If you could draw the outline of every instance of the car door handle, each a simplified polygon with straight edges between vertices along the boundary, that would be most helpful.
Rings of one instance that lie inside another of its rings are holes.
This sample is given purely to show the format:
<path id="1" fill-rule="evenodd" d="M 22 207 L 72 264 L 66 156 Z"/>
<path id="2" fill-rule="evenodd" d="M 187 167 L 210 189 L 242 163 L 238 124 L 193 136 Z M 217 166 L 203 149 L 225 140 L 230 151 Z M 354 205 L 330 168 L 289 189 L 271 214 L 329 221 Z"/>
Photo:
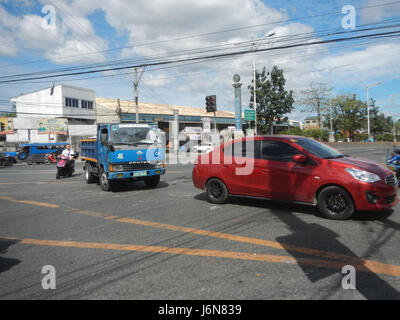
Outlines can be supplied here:
<path id="1" fill-rule="evenodd" d="M 270 172 L 270 170 L 269 169 L 265 169 L 261 171 L 263 172 L 261 173 L 269 174 Z"/>

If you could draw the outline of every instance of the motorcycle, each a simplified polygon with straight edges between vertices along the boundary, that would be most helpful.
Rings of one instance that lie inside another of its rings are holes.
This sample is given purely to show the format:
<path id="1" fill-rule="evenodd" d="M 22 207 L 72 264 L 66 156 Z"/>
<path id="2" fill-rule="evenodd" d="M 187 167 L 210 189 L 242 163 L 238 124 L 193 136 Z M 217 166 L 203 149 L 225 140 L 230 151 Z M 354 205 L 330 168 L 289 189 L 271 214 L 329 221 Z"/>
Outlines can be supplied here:
<path id="1" fill-rule="evenodd" d="M 397 179 L 400 180 L 400 149 L 398 149 L 394 146 L 393 145 L 393 149 L 389 156 L 389 150 L 387 151 L 386 162 L 386 166 L 394 172 Z"/>
<path id="2" fill-rule="evenodd" d="M 74 168 L 74 160 L 69 160 L 69 158 L 62 155 L 61 155 L 57 163 L 57 170 L 56 179 L 60 179 L 62 177 L 71 177 L 75 171 Z"/>
<path id="3" fill-rule="evenodd" d="M 57 158 L 54 153 L 48 153 L 50 154 L 46 154 L 46 158 L 45 162 L 48 163 L 52 163 L 50 164 L 57 163 Z"/>

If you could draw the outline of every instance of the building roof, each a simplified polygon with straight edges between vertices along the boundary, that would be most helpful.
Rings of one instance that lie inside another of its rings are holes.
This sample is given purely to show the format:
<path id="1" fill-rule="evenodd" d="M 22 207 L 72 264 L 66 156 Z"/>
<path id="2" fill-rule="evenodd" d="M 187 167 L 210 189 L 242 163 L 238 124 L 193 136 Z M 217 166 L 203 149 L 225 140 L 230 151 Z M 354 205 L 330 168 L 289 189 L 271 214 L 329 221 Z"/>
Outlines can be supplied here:
<path id="1" fill-rule="evenodd" d="M 207 113 L 205 108 L 200 108 L 185 106 L 176 106 L 159 104 L 153 103 L 139 102 L 139 113 L 141 114 L 174 115 L 174 109 L 178 110 L 180 116 L 193 116 L 208 117 L 213 116 L 213 113 Z M 99 105 L 108 109 L 114 113 L 118 105 L 117 99 L 101 98 L 96 98 L 96 104 L 97 108 Z M 133 101 L 124 100 L 120 100 L 120 105 L 123 113 L 136 113 L 135 105 Z M 216 111 L 216 117 L 227 118 L 235 118 L 235 113 L 228 111 Z"/>
<path id="2" fill-rule="evenodd" d="M 11 102 L 15 102 L 17 98 L 32 94 L 39 92 L 48 90 L 52 88 L 52 86 L 36 90 L 31 92 L 23 93 L 20 94 L 20 95 L 13 97 L 9 98 Z M 62 84 L 57 84 L 59 85 L 54 85 L 55 89 L 57 87 L 65 87 L 79 90 L 83 90 L 88 91 L 95 92 L 95 90 L 81 87 L 68 85 Z"/>
<path id="3" fill-rule="evenodd" d="M 304 121 L 309 120 L 319 120 L 318 116 L 308 116 L 310 117 L 306 117 L 304 120 Z"/>

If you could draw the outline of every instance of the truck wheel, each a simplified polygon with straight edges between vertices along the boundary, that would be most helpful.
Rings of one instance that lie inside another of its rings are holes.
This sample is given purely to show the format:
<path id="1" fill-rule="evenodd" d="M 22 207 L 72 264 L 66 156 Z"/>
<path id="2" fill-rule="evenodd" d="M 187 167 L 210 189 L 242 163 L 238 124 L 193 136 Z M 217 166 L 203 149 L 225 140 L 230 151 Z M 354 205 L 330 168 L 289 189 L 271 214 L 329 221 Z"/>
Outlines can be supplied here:
<path id="1" fill-rule="evenodd" d="M 321 191 L 318 196 L 318 208 L 321 214 L 326 218 L 336 220 L 343 220 L 347 219 L 354 213 L 355 209 L 352 199 L 348 192 L 342 188 L 335 186 L 328 186 Z"/>
<path id="2" fill-rule="evenodd" d="M 160 181 L 160 175 L 157 175 L 155 176 L 146 177 L 144 180 L 144 181 L 147 187 L 155 188 L 158 184 Z"/>
<path id="3" fill-rule="evenodd" d="M 89 184 L 93 183 L 94 179 L 92 173 L 92 167 L 90 165 L 86 165 L 85 168 L 85 180 L 87 184 Z"/>
<path id="4" fill-rule="evenodd" d="M 99 179 L 100 185 L 103 191 L 111 191 L 112 187 L 112 185 L 107 176 L 107 173 L 103 170 L 105 169 L 101 169 L 100 175 Z"/>

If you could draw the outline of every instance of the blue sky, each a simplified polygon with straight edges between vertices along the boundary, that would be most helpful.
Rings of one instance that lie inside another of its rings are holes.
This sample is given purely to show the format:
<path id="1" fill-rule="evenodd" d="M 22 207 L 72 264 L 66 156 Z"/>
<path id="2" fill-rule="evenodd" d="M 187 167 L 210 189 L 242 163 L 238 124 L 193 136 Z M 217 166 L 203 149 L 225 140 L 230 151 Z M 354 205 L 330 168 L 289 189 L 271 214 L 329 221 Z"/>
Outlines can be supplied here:
<path id="1" fill-rule="evenodd" d="M 341 10 L 344 5 L 353 5 L 356 9 L 356 28 L 392 20 L 393 25 L 400 22 L 400 1 L 391 0 L 339 1 L 310 1 L 206 0 L 199 2 L 184 0 L 115 1 L 97 0 L 76 1 L 62 0 L 30 1 L 26 0 L 0 0 L 0 76 L 56 69 L 95 63 L 103 63 L 123 59 L 152 59 L 156 57 L 171 57 L 179 51 L 213 47 L 227 50 L 250 49 L 250 41 L 274 33 L 272 37 L 256 43 L 258 48 L 265 48 L 280 45 L 285 37 L 301 34 L 313 34 L 313 40 L 325 39 L 317 32 L 330 30 L 343 31 Z M 256 55 L 257 70 L 265 66 L 269 69 L 276 65 L 284 70 L 288 89 L 294 90 L 298 94 L 313 82 L 328 82 L 334 87 L 334 94 L 356 93 L 360 99 L 365 99 L 365 84 L 383 83 L 371 89 L 370 95 L 385 114 L 400 118 L 400 68 L 399 64 L 400 44 L 399 37 L 389 39 L 307 47 L 281 51 L 273 51 Z M 205 95 L 216 94 L 219 109 L 234 111 L 232 76 L 236 73 L 241 74 L 243 107 L 247 108 L 249 101 L 248 87 L 252 73 L 252 55 L 247 55 L 166 69 L 148 68 L 144 73 L 140 84 L 139 101 L 203 107 Z M 88 75 L 53 80 L 56 84 L 62 83 L 95 89 L 97 97 L 133 99 L 132 69 L 118 72 Z M 0 84 L 0 110 L 7 109 L 9 97 L 51 86 L 54 82 L 50 79 L 14 84 Z M 41 26 L 44 15 L 41 8 L 50 4 L 55 10 L 56 29 L 47 30 Z M 297 109 L 290 115 L 291 119 L 302 120 L 309 115 Z"/>

